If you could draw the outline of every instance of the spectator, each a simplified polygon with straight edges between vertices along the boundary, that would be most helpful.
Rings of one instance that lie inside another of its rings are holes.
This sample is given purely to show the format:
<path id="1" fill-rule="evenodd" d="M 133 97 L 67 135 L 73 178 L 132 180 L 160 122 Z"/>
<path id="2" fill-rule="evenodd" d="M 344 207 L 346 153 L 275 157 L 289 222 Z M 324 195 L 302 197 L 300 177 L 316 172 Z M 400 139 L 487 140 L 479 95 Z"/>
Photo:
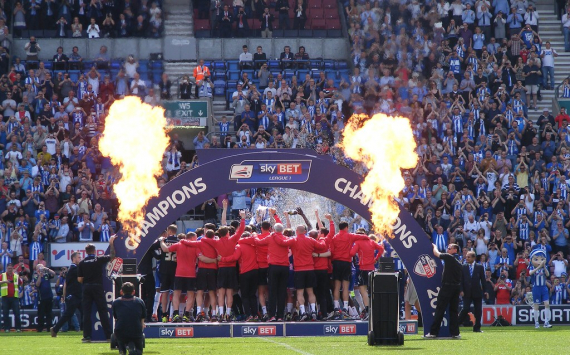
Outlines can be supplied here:
<path id="1" fill-rule="evenodd" d="M 100 29 L 97 23 L 95 18 L 91 18 L 90 23 L 87 29 L 87 32 L 88 38 L 99 38 L 100 36 Z"/>
<path id="2" fill-rule="evenodd" d="M 558 54 L 555 49 L 551 48 L 551 45 L 549 41 L 547 41 L 545 47 L 541 49 L 540 56 L 542 59 L 542 65 L 543 79 L 542 83 L 545 89 L 551 90 L 555 87 L 554 80 L 554 58 L 558 56 Z M 550 81 L 547 80 L 550 79 Z M 547 84 L 550 83 L 550 85 Z"/>
<path id="3" fill-rule="evenodd" d="M 275 9 L 277 9 L 279 14 L 279 29 L 290 29 L 289 20 L 289 4 L 287 0 L 277 0 L 276 4 L 275 5 Z"/>
<path id="4" fill-rule="evenodd" d="M 248 49 L 247 45 L 243 45 L 243 51 L 239 56 L 239 63 L 240 69 L 246 69 L 253 68 L 253 58 L 252 54 L 248 51 Z"/>
<path id="5" fill-rule="evenodd" d="M 570 52 L 570 7 L 568 7 L 566 12 L 562 17 L 561 21 L 562 21 L 563 32 L 564 34 L 565 52 Z"/>
<path id="6" fill-rule="evenodd" d="M 27 58 L 26 56 L 26 60 L 30 60 L 35 61 L 39 60 L 38 56 L 41 49 L 34 36 L 31 36 L 29 42 L 27 43 L 26 44 L 24 48 L 26 52 Z"/>
<path id="7" fill-rule="evenodd" d="M 274 16 L 269 12 L 269 8 L 265 6 L 263 14 L 261 17 L 261 37 L 264 38 L 272 38 L 273 24 Z"/>

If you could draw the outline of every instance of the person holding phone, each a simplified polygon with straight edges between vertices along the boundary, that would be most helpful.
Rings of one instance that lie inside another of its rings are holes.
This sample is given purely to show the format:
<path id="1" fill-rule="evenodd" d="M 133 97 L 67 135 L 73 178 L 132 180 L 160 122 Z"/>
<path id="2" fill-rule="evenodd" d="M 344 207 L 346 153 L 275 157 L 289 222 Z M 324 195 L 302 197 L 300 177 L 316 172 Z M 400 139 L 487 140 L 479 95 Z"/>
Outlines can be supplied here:
<path id="1" fill-rule="evenodd" d="M 10 331 L 11 323 L 9 315 L 11 309 L 14 315 L 16 331 L 21 333 L 21 326 L 19 302 L 20 295 L 19 292 L 19 287 L 23 285 L 23 281 L 16 272 L 15 274 L 13 266 L 11 263 L 6 266 L 6 271 L 0 275 L 0 294 L 2 301 L 4 332 L 9 333 Z"/>

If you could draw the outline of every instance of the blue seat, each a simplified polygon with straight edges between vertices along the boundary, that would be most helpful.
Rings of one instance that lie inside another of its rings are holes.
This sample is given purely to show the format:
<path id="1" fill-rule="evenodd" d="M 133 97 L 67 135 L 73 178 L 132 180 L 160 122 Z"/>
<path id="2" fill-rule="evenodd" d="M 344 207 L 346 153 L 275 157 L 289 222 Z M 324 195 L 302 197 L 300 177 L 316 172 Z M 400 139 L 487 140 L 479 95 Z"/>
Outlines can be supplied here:
<path id="1" fill-rule="evenodd" d="M 121 69 L 122 65 L 122 61 L 118 60 L 112 60 L 110 64 L 110 68 L 113 69 Z"/>
<path id="2" fill-rule="evenodd" d="M 154 69 L 163 69 L 163 62 L 161 61 L 152 61 L 151 63 L 151 67 Z"/>
<path id="3" fill-rule="evenodd" d="M 224 96 L 226 87 L 226 81 L 224 80 L 215 80 L 214 83 L 214 95 L 219 96 Z"/>
<path id="4" fill-rule="evenodd" d="M 144 80 L 145 84 L 147 88 L 147 90 L 154 87 L 153 86 L 153 85 L 151 81 L 149 80 Z"/>
<path id="5" fill-rule="evenodd" d="M 140 60 L 138 61 L 139 65 L 139 68 L 144 67 L 148 68 L 149 66 L 149 60 Z"/>
<path id="6" fill-rule="evenodd" d="M 313 69 L 321 69 L 322 67 L 322 61 L 319 59 L 313 59 L 309 61 L 310 63 L 310 67 Z"/>
<path id="7" fill-rule="evenodd" d="M 212 63 L 212 69 L 215 71 L 219 71 L 224 70 L 225 72 L 226 68 L 226 63 L 223 61 L 216 61 Z"/>
<path id="8" fill-rule="evenodd" d="M 154 83 L 159 83 L 161 80 L 161 76 L 162 76 L 160 72 L 155 72 L 157 71 L 153 72 L 153 74 L 152 78 Z"/>
<path id="9" fill-rule="evenodd" d="M 348 64 L 344 61 L 339 61 L 335 62 L 335 69 L 339 70 L 344 69 L 348 69 Z"/>
<path id="10" fill-rule="evenodd" d="M 213 80 L 225 80 L 226 78 L 226 72 L 224 71 L 215 71 L 213 75 Z"/>
<path id="11" fill-rule="evenodd" d="M 71 81 L 76 82 L 78 79 L 81 73 L 79 70 L 69 70 L 68 73 Z"/>
<path id="12" fill-rule="evenodd" d="M 53 68 L 53 62 L 51 61 L 44 61 L 44 68 L 50 70 Z"/>
<path id="13" fill-rule="evenodd" d="M 227 60 L 226 63 L 227 69 L 230 70 L 239 70 L 239 61 L 237 60 Z"/>
<path id="14" fill-rule="evenodd" d="M 301 81 L 303 81 L 305 80 L 305 76 L 306 74 L 310 74 L 310 70 L 306 69 L 299 69 L 301 70 L 297 70 L 297 79 Z"/>
<path id="15" fill-rule="evenodd" d="M 326 70 L 331 70 L 335 69 L 335 62 L 332 60 L 324 60 L 323 63 L 323 69 Z"/>
<path id="16" fill-rule="evenodd" d="M 226 85 L 227 89 L 236 91 L 235 90 L 237 86 L 237 80 L 227 80 Z"/>
<path id="17" fill-rule="evenodd" d="M 283 77 L 287 80 L 289 80 L 297 73 L 293 70 L 284 70 L 283 75 Z"/>
<path id="18" fill-rule="evenodd" d="M 280 70 L 281 67 L 280 62 L 279 60 L 269 60 L 268 63 L 268 68 L 270 71 L 275 70 Z"/>
<path id="19" fill-rule="evenodd" d="M 312 69 L 311 72 L 311 77 L 314 79 L 318 79 L 320 75 L 320 70 Z"/>
<path id="20" fill-rule="evenodd" d="M 239 80 L 240 76 L 240 71 L 238 70 L 228 70 L 227 73 L 227 78 L 230 80 Z"/>

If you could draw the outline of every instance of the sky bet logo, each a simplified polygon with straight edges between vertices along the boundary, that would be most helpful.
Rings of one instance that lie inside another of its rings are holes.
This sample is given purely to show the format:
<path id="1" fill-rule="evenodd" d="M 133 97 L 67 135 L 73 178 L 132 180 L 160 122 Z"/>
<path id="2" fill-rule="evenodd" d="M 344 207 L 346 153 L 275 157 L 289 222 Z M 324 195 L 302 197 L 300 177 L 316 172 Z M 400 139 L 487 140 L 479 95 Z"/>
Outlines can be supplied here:
<path id="1" fill-rule="evenodd" d="M 159 332 L 159 337 L 171 337 L 186 338 L 190 338 L 194 337 L 194 332 L 193 327 L 179 327 L 175 328 L 161 328 Z"/>
<path id="2" fill-rule="evenodd" d="M 324 334 L 325 335 L 355 335 L 356 333 L 356 325 L 354 324 L 348 324 L 346 325 L 327 325 L 323 326 Z"/>
<path id="3" fill-rule="evenodd" d="M 242 336 L 275 336 L 276 334 L 276 326 L 242 326 Z"/>
<path id="4" fill-rule="evenodd" d="M 238 183 L 273 183 L 277 182 L 284 183 L 304 183 L 308 180 L 310 172 L 311 164 L 311 160 L 297 160 L 293 161 L 289 160 L 262 161 L 258 160 L 248 160 L 240 162 L 241 164 L 232 165 L 230 172 L 230 180 L 237 180 Z"/>

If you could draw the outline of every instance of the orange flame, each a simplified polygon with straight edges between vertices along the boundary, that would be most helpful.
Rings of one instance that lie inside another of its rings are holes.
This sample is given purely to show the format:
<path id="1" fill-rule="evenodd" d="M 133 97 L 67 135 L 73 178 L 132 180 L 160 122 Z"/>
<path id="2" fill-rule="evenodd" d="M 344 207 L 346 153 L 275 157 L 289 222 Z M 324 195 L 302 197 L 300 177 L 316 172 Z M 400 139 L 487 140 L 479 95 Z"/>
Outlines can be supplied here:
<path id="1" fill-rule="evenodd" d="M 114 191 L 120 203 L 118 218 L 127 231 L 133 231 L 144 220 L 145 206 L 150 198 L 158 195 L 159 191 L 156 176 L 163 174 L 162 159 L 163 155 L 169 143 L 165 128 L 164 109 L 143 103 L 139 98 L 130 96 L 115 102 L 111 107 L 106 121 L 103 136 L 99 143 L 100 151 L 105 155 L 111 158 L 113 164 L 118 165 L 122 176 L 114 187 Z M 135 243 L 132 236 L 131 243 Z"/>
<path id="2" fill-rule="evenodd" d="M 401 170 L 416 167 L 418 157 L 415 151 L 416 146 L 409 120 L 403 117 L 390 117 L 383 114 L 376 114 L 370 119 L 365 115 L 353 115 L 344 130 L 344 138 L 341 145 L 346 155 L 350 158 L 364 163 L 369 170 L 361 187 L 363 194 L 371 199 L 370 208 L 375 232 L 393 237 L 392 226 L 395 223 L 400 210 L 398 204 L 394 199 L 405 186 Z"/>

